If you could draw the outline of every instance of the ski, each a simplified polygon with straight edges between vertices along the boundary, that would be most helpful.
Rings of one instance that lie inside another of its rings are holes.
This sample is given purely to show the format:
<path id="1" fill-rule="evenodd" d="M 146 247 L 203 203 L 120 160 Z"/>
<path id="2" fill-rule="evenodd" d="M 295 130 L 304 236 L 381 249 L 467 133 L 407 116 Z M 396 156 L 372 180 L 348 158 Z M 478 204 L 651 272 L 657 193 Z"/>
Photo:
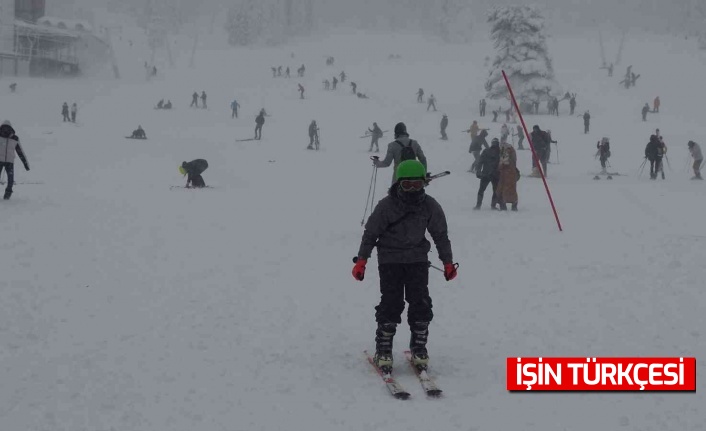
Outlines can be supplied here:
<path id="1" fill-rule="evenodd" d="M 170 190 L 179 189 L 191 190 L 196 189 L 211 189 L 216 188 L 212 186 L 196 187 L 189 187 L 173 185 L 171 185 L 169 186 Z"/>
<path id="2" fill-rule="evenodd" d="M 411 351 L 406 350 L 404 353 L 408 363 L 413 370 L 426 394 L 431 397 L 440 397 L 443 391 L 439 387 L 436 383 L 428 374 L 426 367 L 421 368 L 416 366 L 413 362 L 412 355 Z"/>
<path id="3" fill-rule="evenodd" d="M 129 136 L 124 137 L 127 139 L 142 140 L 147 140 L 147 138 L 137 138 Z"/>
<path id="4" fill-rule="evenodd" d="M 390 393 L 394 398 L 404 400 L 410 398 L 410 393 L 405 390 L 400 383 L 397 382 L 391 374 L 384 374 L 380 368 L 376 366 L 373 360 L 373 356 L 366 350 L 363 352 L 366 356 L 367 360 L 384 382 Z"/>
<path id="5" fill-rule="evenodd" d="M 257 139 L 254 138 L 250 138 L 248 139 L 244 139 L 236 140 L 236 142 L 240 142 L 253 141 Z"/>

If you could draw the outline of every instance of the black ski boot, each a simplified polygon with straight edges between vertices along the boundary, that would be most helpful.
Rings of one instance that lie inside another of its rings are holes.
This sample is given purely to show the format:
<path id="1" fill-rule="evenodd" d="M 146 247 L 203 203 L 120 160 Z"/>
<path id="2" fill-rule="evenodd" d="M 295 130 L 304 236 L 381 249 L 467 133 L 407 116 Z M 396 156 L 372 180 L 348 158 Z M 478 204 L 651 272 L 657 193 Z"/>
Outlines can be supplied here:
<path id="1" fill-rule="evenodd" d="M 13 192 L 11 191 L 6 190 L 4 194 L 3 200 L 9 200 Z"/>
<path id="2" fill-rule="evenodd" d="M 414 322 L 410 324 L 411 335 L 410 340 L 410 350 L 412 354 L 412 360 L 415 366 L 419 369 L 426 369 L 429 359 L 426 346 L 428 337 L 428 328 L 429 322 Z"/>
<path id="3" fill-rule="evenodd" d="M 516 202 L 511 204 L 511 210 L 516 212 L 517 210 L 518 212 L 518 203 Z"/>
<path id="4" fill-rule="evenodd" d="M 379 323 L 376 332 L 376 351 L 373 360 L 376 366 L 385 374 L 389 374 L 392 372 L 393 362 L 392 350 L 393 338 L 396 332 L 396 323 Z"/>

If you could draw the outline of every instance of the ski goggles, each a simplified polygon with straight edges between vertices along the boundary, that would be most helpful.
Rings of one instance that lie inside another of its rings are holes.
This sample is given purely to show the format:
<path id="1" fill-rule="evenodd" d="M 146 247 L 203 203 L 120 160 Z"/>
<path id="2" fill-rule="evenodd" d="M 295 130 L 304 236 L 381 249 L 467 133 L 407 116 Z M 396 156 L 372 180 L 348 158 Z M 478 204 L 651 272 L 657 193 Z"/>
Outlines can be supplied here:
<path id="1" fill-rule="evenodd" d="M 411 191 L 417 191 L 423 189 L 425 185 L 425 180 L 421 179 L 404 179 L 399 182 L 401 190 L 408 192 Z"/>

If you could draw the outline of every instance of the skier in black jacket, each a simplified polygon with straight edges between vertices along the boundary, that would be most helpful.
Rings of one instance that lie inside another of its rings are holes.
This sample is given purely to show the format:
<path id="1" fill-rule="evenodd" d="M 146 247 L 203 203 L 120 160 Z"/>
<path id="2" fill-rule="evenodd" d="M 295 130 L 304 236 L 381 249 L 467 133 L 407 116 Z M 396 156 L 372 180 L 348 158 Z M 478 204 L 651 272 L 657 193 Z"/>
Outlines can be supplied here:
<path id="1" fill-rule="evenodd" d="M 208 167 L 208 162 L 203 159 L 196 159 L 187 163 L 185 160 L 180 167 L 179 170 L 182 175 L 188 175 L 186 186 L 186 188 L 200 188 L 207 187 L 201 175 Z"/>
<path id="2" fill-rule="evenodd" d="M 499 180 L 499 173 L 498 169 L 500 158 L 500 140 L 494 137 L 491 142 L 491 146 L 483 151 L 478 161 L 476 172 L 476 176 L 480 179 L 480 183 L 477 198 L 477 203 L 473 210 L 480 210 L 485 191 L 488 185 L 492 184 L 493 193 L 491 203 L 491 209 L 498 210 L 497 206 L 498 202 L 496 192 Z"/>
<path id="3" fill-rule="evenodd" d="M 442 140 L 448 140 L 447 134 L 446 133 L 446 129 L 448 125 L 448 118 L 446 114 L 443 114 L 443 115 L 442 119 L 440 123 L 441 137 Z"/>
<path id="4" fill-rule="evenodd" d="M 256 118 L 256 122 L 255 135 L 254 139 L 257 140 L 261 140 L 262 128 L 265 122 L 265 118 L 264 109 L 260 111 L 260 112 Z"/>
<path id="5" fill-rule="evenodd" d="M 454 279 L 457 274 L 457 266 L 453 262 L 451 244 L 448 237 L 446 217 L 442 208 L 436 200 L 425 193 L 426 169 L 420 161 L 408 160 L 400 163 L 395 174 L 396 180 L 385 197 L 376 206 L 366 224 L 361 243 L 352 273 L 354 278 L 360 281 L 364 279 L 366 264 L 376 246 L 377 252 L 381 298 L 375 314 L 377 325 L 375 363 L 384 374 L 392 373 L 393 360 L 392 347 L 396 326 L 400 323 L 406 300 L 409 305 L 407 319 L 411 331 L 410 348 L 414 364 L 421 370 L 426 368 L 429 358 L 427 349 L 428 327 L 433 318 L 432 303 L 428 288 L 429 270 L 428 254 L 432 246 L 425 235 L 428 230 L 436 246 L 439 257 L 443 264 L 446 281 Z"/>
<path id="6" fill-rule="evenodd" d="M 476 171 L 477 166 L 480 155 L 483 148 L 487 149 L 489 146 L 485 138 L 486 138 L 488 134 L 487 130 L 483 129 L 477 136 L 473 138 L 469 148 L 469 152 L 474 156 L 474 160 L 468 172 L 472 173 Z"/>
<path id="7" fill-rule="evenodd" d="M 534 125 L 531 134 L 532 143 L 534 147 L 537 156 L 542 166 L 542 170 L 545 176 L 547 175 L 547 162 L 549 157 L 551 138 L 546 132 L 541 130 L 538 125 Z M 540 176 L 537 168 L 535 159 L 533 157 L 533 169 L 537 173 L 533 172 L 533 176 Z"/>
<path id="8" fill-rule="evenodd" d="M 610 150 L 610 143 L 608 137 L 603 137 L 602 140 L 597 143 L 597 150 L 598 148 L 597 156 L 599 156 L 602 169 L 601 174 L 607 174 L 606 167 L 606 163 L 608 159 L 611 155 Z"/>
<path id="9" fill-rule="evenodd" d="M 15 153 L 19 156 L 26 170 L 30 170 L 29 164 L 23 151 L 18 138 L 15 133 L 14 129 L 9 121 L 4 121 L 0 127 L 0 175 L 4 167 L 7 175 L 7 183 L 3 199 L 8 200 L 13 193 L 14 177 L 14 165 Z"/>
<path id="10" fill-rule="evenodd" d="M 657 135 L 651 135 L 650 140 L 646 146 L 645 151 L 645 156 L 650 162 L 650 179 L 655 180 L 658 174 L 662 168 L 662 160 L 663 156 L 666 151 L 664 144 L 662 143 Z"/>

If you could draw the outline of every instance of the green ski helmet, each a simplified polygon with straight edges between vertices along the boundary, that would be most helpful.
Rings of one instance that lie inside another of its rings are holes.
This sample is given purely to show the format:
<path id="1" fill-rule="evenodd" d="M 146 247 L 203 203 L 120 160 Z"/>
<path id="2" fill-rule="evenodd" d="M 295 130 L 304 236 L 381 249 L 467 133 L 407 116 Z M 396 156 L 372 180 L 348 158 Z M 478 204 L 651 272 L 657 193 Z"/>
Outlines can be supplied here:
<path id="1" fill-rule="evenodd" d="M 406 160 L 399 164 L 395 173 L 395 180 L 398 180 L 402 178 L 426 178 L 426 170 L 423 164 L 416 160 Z"/>

